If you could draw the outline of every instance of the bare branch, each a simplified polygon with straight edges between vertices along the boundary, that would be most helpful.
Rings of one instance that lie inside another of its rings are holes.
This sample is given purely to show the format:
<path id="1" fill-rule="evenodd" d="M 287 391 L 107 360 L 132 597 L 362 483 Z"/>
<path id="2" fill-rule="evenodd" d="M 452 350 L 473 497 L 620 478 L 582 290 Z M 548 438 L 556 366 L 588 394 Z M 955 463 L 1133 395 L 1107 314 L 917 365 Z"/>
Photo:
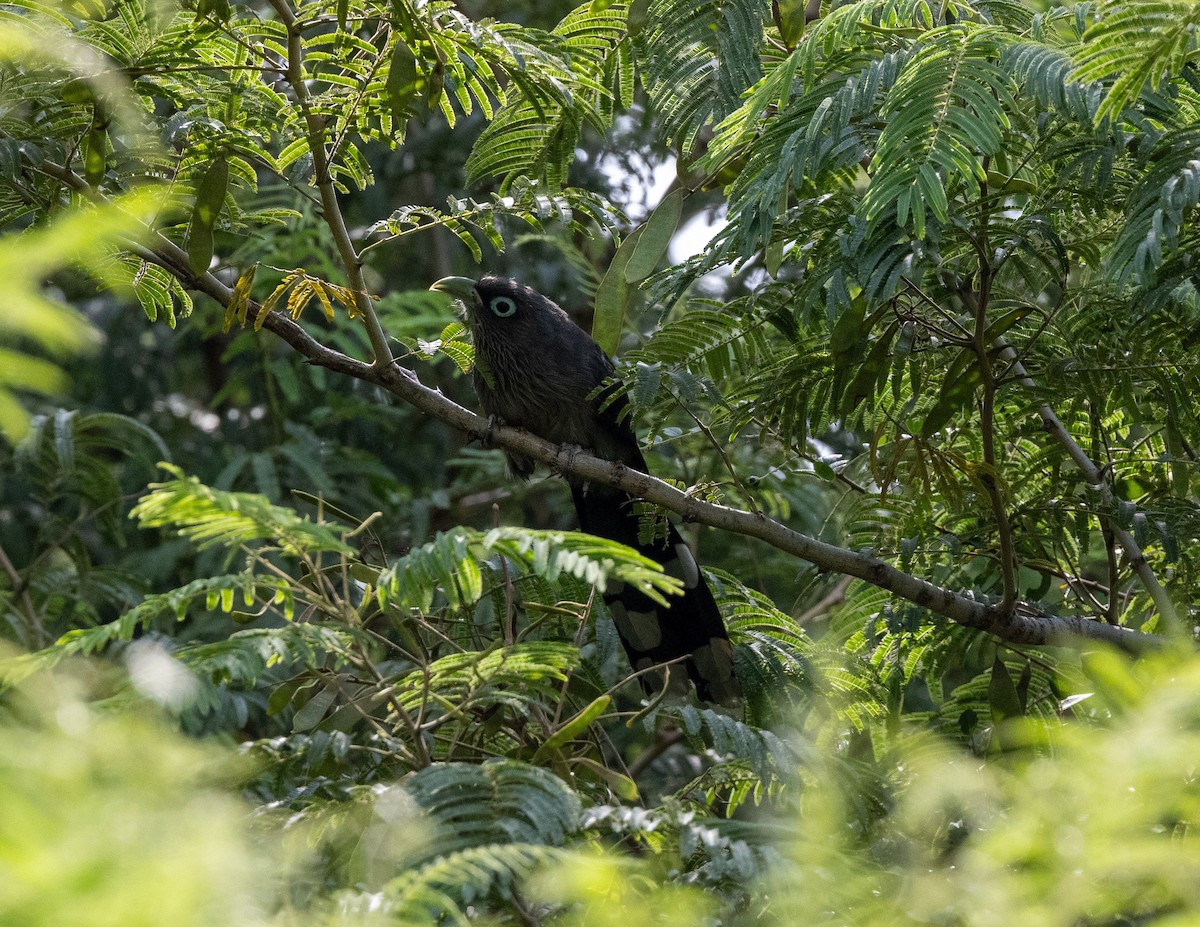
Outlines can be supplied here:
<path id="1" fill-rule="evenodd" d="M 1122 528 L 1106 515 L 1102 515 L 1116 541 L 1124 551 L 1134 571 L 1153 601 L 1165 625 L 1172 630 L 1179 630 L 1179 620 L 1172 601 L 1154 574 L 1144 553 L 1131 533 Z M 1048 403 L 1039 405 L 1039 413 L 1046 431 L 1062 446 L 1107 509 L 1115 505 L 1115 498 L 1106 476 L 1074 439 Z M 1013 348 L 998 338 L 999 357 L 1009 364 L 1014 375 L 1023 386 L 1033 388 L 1035 384 Z"/>
<path id="2" fill-rule="evenodd" d="M 478 440 L 485 440 L 548 465 L 557 472 L 613 486 L 692 521 L 760 540 L 826 570 L 861 579 L 960 624 L 994 634 L 1008 643 L 1078 645 L 1088 641 L 1103 641 L 1134 653 L 1164 645 L 1163 638 L 1079 616 L 1052 616 L 1023 608 L 1007 613 L 966 593 L 958 593 L 905 573 L 871 555 L 848 550 L 799 533 L 763 515 L 702 501 L 652 476 L 571 448 L 558 446 L 522 430 L 494 424 L 421 383 L 415 373 L 393 362 L 383 367 L 360 361 L 322 344 L 289 317 L 272 310 L 262 324 L 315 365 L 378 385 L 423 413 Z M 189 287 L 205 293 L 226 307 L 234 291 L 210 273 L 195 274 L 189 269 L 186 252 L 161 234 L 152 232 L 150 246 L 127 242 L 128 249 L 168 270 Z M 1097 470 L 1046 405 L 1042 415 L 1055 423 L 1072 456 L 1088 476 L 1111 494 Z M 1144 570 L 1153 586 L 1148 585 L 1166 617 L 1175 618 L 1171 605 L 1130 535 L 1122 531 L 1137 556 L 1125 547 L 1141 577 Z M 77 174 L 45 161 L 39 168 L 93 197 L 99 196 Z M 1028 377 L 1007 345 L 999 356 L 1013 363 L 1018 376 Z"/>
<path id="3" fill-rule="evenodd" d="M 24 614 L 28 637 L 28 642 L 31 649 L 39 649 L 45 645 L 45 637 L 43 625 L 28 590 L 28 584 L 16 569 L 3 547 L 0 547 L 0 568 L 8 577 L 14 593 L 20 604 L 20 609 Z"/>
<path id="4" fill-rule="evenodd" d="M 960 287 L 960 297 L 973 314 L 972 348 L 979 366 L 983 389 L 980 416 L 980 425 L 985 468 L 979 477 L 987 495 L 997 525 L 998 557 L 1003 586 L 1003 598 L 999 610 L 1010 614 L 1018 602 L 1016 546 L 1011 523 L 1006 508 L 1002 481 L 996 457 L 995 404 L 998 384 L 987 341 L 987 312 L 990 303 L 993 274 L 987 245 L 988 221 L 986 182 L 981 182 L 980 241 L 971 239 L 979 258 L 978 291 L 974 292 L 964 287 Z"/>
<path id="5" fill-rule="evenodd" d="M 826 570 L 862 579 L 960 624 L 992 633 L 1008 642 L 1030 644 L 1078 644 L 1083 641 L 1104 641 L 1132 652 L 1160 646 L 1161 638 L 1077 616 L 1056 617 L 1038 613 L 1015 612 L 1008 615 L 968 594 L 954 592 L 905 573 L 875 557 L 841 548 L 795 531 L 759 513 L 748 512 L 697 499 L 653 476 L 581 452 L 576 448 L 560 447 L 522 430 L 494 424 L 421 383 L 414 373 L 397 365 L 384 369 L 374 368 L 323 346 L 288 318 L 270 312 L 264 325 L 316 364 L 372 382 L 403 399 L 419 411 L 480 440 L 488 438 L 496 445 L 548 464 L 556 472 L 614 486 L 694 522 L 756 538 Z"/>

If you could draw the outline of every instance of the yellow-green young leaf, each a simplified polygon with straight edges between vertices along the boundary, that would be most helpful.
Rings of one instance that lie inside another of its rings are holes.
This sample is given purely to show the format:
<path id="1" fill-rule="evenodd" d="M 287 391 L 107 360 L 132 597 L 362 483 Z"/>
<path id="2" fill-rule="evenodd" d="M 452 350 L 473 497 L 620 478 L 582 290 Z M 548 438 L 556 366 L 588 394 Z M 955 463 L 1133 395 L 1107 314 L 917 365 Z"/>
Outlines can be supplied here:
<path id="1" fill-rule="evenodd" d="M 4 436 L 11 443 L 15 444 L 25 436 L 28 430 L 28 419 L 25 412 L 14 396 L 6 389 L 0 386 L 0 435 Z"/>
<path id="2" fill-rule="evenodd" d="M 543 761 L 552 753 L 574 740 L 607 710 L 611 702 L 611 695 L 602 695 L 594 700 L 566 723 L 540 746 L 532 760 L 535 765 Z"/>
<path id="3" fill-rule="evenodd" d="M 325 317 L 328 322 L 333 322 L 335 318 L 334 308 L 327 292 L 323 281 L 319 280 L 315 282 L 315 292 L 322 306 Z"/>
<path id="4" fill-rule="evenodd" d="M 12 387 L 44 394 L 59 394 L 66 388 L 67 377 L 60 368 L 45 360 L 0 348 L 0 384 L 6 387 Z"/>
<path id="5" fill-rule="evenodd" d="M 772 11 L 775 23 L 786 46 L 790 49 L 794 49 L 803 36 L 805 29 L 807 0 L 773 0 Z"/>
<path id="6" fill-rule="evenodd" d="M 254 278 L 259 264 L 255 263 L 241 275 L 235 285 L 232 297 L 226 309 L 224 328 L 228 329 L 233 318 L 239 318 L 244 322 Z"/>
<path id="7" fill-rule="evenodd" d="M 228 185 L 229 171 L 228 162 L 222 157 L 216 157 L 198 187 L 189 230 L 188 247 L 189 266 L 198 275 L 207 271 L 213 256 L 213 227 L 223 205 Z"/>
<path id="8" fill-rule="evenodd" d="M 625 277 L 625 267 L 632 255 L 645 226 L 641 226 L 629 235 L 618 249 L 597 290 L 593 320 L 592 337 L 609 356 L 615 353 L 618 345 L 625 315 L 631 292 Z"/>
<path id="9" fill-rule="evenodd" d="M 85 144 L 84 158 L 85 172 L 85 178 L 91 186 L 98 186 L 103 180 L 106 167 L 107 132 L 102 124 L 94 123 L 88 133 Z"/>
<path id="10" fill-rule="evenodd" d="M 408 105 L 419 93 L 420 75 L 417 65 L 417 61 L 411 49 L 401 38 L 397 37 L 392 53 L 385 89 L 392 118 L 394 131 L 399 131 L 406 119 Z"/>
<path id="11" fill-rule="evenodd" d="M 260 329 L 266 317 L 273 309 L 297 279 L 297 274 L 293 273 L 287 276 L 268 296 L 260 306 L 255 319 L 256 330 Z M 227 312 L 224 331 L 228 331 L 230 323 L 234 316 Z M 237 316 L 239 323 L 244 326 L 246 321 L 245 314 Z"/>
<path id="12" fill-rule="evenodd" d="M 297 282 L 288 298 L 286 310 L 291 316 L 293 320 L 298 320 L 307 304 L 312 299 L 316 286 L 316 280 L 306 277 Z M 259 330 L 265 318 L 264 314 L 256 321 L 255 330 Z"/>

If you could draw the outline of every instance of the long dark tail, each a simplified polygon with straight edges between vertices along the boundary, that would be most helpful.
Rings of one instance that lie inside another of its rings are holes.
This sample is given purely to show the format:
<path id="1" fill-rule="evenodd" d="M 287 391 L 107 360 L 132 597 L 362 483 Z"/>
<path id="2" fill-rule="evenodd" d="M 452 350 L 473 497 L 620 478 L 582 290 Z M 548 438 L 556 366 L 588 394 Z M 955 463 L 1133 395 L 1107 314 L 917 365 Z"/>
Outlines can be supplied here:
<path id="1" fill-rule="evenodd" d="M 733 670 L 732 650 L 727 631 L 713 596 L 692 553 L 673 525 L 667 524 L 666 536 L 647 544 L 639 543 L 639 520 L 632 498 L 623 492 L 594 484 L 570 487 L 582 531 L 621 542 L 661 564 L 666 572 L 684 582 L 683 596 L 668 596 L 668 606 L 661 605 L 629 586 L 611 585 L 604 597 L 615 622 L 621 640 L 635 671 L 687 657 L 683 665 L 702 699 L 727 705 L 737 702 L 742 692 Z M 676 664 L 668 678 L 668 686 L 676 692 L 686 693 L 687 683 Z"/>

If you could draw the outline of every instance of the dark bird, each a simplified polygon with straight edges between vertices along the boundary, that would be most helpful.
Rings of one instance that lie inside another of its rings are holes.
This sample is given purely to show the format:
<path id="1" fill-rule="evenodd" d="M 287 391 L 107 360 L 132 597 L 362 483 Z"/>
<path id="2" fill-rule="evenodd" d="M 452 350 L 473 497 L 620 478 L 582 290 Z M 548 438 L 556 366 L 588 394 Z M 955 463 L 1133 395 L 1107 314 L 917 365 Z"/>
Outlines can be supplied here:
<path id="1" fill-rule="evenodd" d="M 598 456 L 646 473 L 647 466 L 629 421 L 624 394 L 601 389 L 613 375 L 615 367 L 596 342 L 555 303 L 531 288 L 491 274 L 477 281 L 455 276 L 440 280 L 430 288 L 445 292 L 461 301 L 475 347 L 474 386 L 486 414 L 511 426 L 523 428 L 551 442 L 587 449 Z M 639 518 L 631 495 L 608 486 L 571 479 L 570 488 L 582 531 L 624 543 L 657 562 L 683 583 L 684 592 L 662 606 L 631 587 L 610 587 L 604 597 L 634 669 L 682 660 L 701 698 L 725 704 L 735 703 L 742 692 L 733 671 L 732 649 L 721 615 L 692 552 L 669 521 L 649 543 L 639 539 Z M 533 471 L 533 461 L 510 453 L 508 459 L 512 473 L 524 479 Z M 675 692 L 686 692 L 687 682 L 678 671 L 668 674 L 668 686 Z"/>

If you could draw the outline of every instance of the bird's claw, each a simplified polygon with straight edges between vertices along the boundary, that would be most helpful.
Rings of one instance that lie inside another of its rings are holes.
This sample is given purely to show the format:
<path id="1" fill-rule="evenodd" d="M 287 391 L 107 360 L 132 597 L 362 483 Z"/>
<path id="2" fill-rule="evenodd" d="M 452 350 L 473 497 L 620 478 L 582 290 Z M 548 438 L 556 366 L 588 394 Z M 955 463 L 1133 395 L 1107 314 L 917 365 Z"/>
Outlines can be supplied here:
<path id="1" fill-rule="evenodd" d="M 554 462 L 551 468 L 553 472 L 559 475 L 569 475 L 573 467 L 574 459 L 585 451 L 579 444 L 561 444 Z"/>
<path id="2" fill-rule="evenodd" d="M 483 448 L 492 448 L 494 445 L 494 433 L 497 426 L 504 423 L 496 414 L 490 414 L 487 419 L 487 429 L 481 440 Z"/>

